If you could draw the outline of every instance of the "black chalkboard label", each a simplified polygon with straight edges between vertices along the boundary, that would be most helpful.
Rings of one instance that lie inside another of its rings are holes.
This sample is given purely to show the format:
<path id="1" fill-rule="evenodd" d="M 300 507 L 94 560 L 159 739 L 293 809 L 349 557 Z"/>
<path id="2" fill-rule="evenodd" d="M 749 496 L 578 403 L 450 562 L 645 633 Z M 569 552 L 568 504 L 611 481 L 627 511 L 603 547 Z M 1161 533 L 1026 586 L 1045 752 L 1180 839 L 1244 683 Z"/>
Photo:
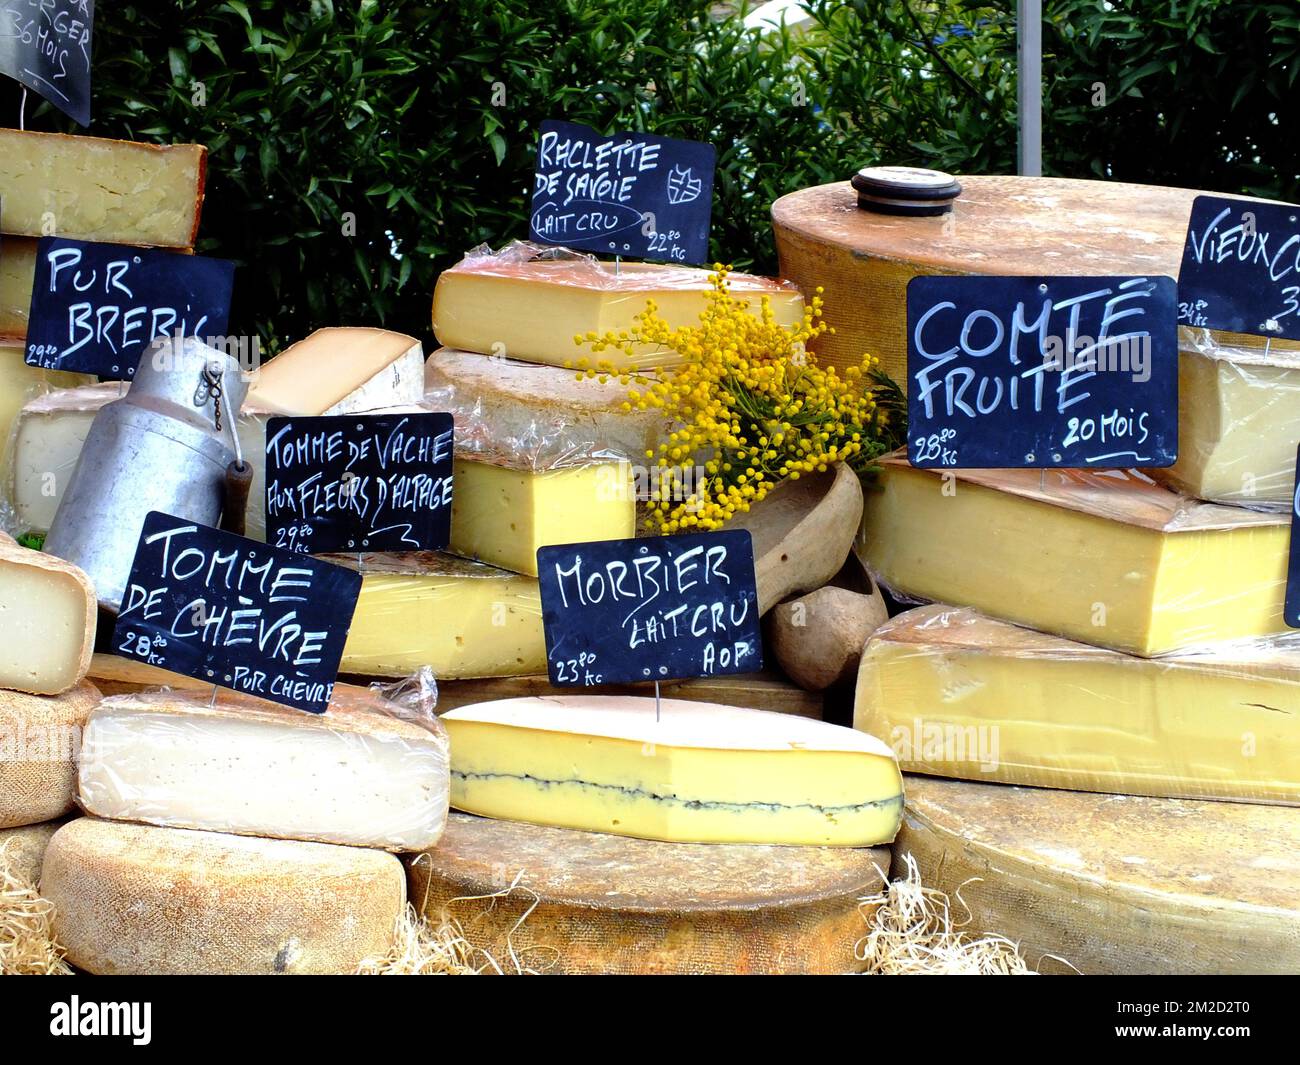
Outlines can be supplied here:
<path id="1" fill-rule="evenodd" d="M 296 552 L 439 550 L 449 543 L 452 495 L 453 419 L 449 412 L 305 417 L 268 419 L 266 435 L 266 519 L 268 543 Z"/>
<path id="2" fill-rule="evenodd" d="M 84 127 L 90 122 L 90 73 L 95 0 L 15 0 L 0 5 L 0 70 L 40 95 Z"/>
<path id="3" fill-rule="evenodd" d="M 709 144 L 642 133 L 620 133 L 606 138 L 587 126 L 550 120 L 542 123 L 536 164 L 529 233 L 534 241 L 618 256 L 686 263 L 707 263 L 716 150 Z"/>
<path id="4" fill-rule="evenodd" d="M 358 572 L 158 512 L 146 516 L 113 636 L 113 650 L 119 655 L 313 713 L 324 713 L 329 702 L 362 583 Z"/>
<path id="5" fill-rule="evenodd" d="M 1300 341 L 1300 206 L 1202 195 L 1194 199 L 1178 282 L 1178 322 L 1184 325 Z"/>
<path id="6" fill-rule="evenodd" d="M 44 368 L 92 373 L 113 380 L 131 380 L 149 342 L 161 336 L 195 336 L 219 348 L 224 346 L 232 291 L 234 264 L 230 261 L 115 244 L 46 237 L 39 241 L 25 352 L 26 363 Z"/>
<path id="7" fill-rule="evenodd" d="M 1177 458 L 1177 332 L 1175 320 L 1175 283 L 1168 277 L 1071 277 L 920 276 L 912 279 L 907 289 L 909 461 L 922 468 L 1155 468 L 1171 466 Z"/>
<path id="8" fill-rule="evenodd" d="M 752 545 L 749 531 L 737 531 L 617 540 L 540 548 L 537 554 L 549 676 L 554 685 L 589 686 L 749 672 L 763 667 Z"/>

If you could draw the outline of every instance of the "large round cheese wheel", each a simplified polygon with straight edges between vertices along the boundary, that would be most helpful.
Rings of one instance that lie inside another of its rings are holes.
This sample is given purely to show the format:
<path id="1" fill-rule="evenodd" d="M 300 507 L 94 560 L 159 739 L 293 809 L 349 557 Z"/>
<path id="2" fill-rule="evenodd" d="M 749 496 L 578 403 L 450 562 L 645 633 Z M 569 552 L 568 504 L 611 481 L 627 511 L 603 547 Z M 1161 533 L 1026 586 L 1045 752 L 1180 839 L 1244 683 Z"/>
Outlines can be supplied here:
<path id="1" fill-rule="evenodd" d="M 895 876 L 908 854 L 915 858 L 925 885 L 948 892 L 958 919 L 972 913 L 968 931 L 1001 934 L 1018 943 L 1026 961 L 1044 971 L 1095 974 L 1208 974 L 1293 973 L 1300 969 L 1300 809 L 1221 802 L 1132 797 L 952 781 L 908 775 L 904 825 L 895 844 Z"/>
<path id="2" fill-rule="evenodd" d="M 458 921 L 469 941 L 508 967 L 512 950 L 526 968 L 562 974 L 701 974 L 846 973 L 858 968 L 853 947 L 867 933 L 869 912 L 858 900 L 881 889 L 889 860 L 888 848 L 866 849 L 673 844 L 452 814 L 439 847 L 410 859 L 411 898 L 435 926 L 447 916 Z"/>
<path id="3" fill-rule="evenodd" d="M 57 696 L 36 695 L 4 690 L 0 692 L 0 828 L 35 824 L 60 817 L 73 809 L 82 730 L 91 711 L 98 705 L 101 695 L 93 685 L 85 681 Z"/>
<path id="4" fill-rule="evenodd" d="M 53 929 L 71 964 L 95 974 L 343 974 L 355 972 L 362 960 L 386 954 L 405 903 L 405 876 L 400 860 L 386 852 L 327 844 L 264 839 L 80 818 L 60 828 L 48 845 L 40 881 L 41 894 L 55 906 Z"/>
<path id="5" fill-rule="evenodd" d="M 44 856 L 50 839 L 63 823 L 59 820 L 38 824 L 4 829 L 0 829 L 0 869 L 33 886 L 38 883 Z"/>

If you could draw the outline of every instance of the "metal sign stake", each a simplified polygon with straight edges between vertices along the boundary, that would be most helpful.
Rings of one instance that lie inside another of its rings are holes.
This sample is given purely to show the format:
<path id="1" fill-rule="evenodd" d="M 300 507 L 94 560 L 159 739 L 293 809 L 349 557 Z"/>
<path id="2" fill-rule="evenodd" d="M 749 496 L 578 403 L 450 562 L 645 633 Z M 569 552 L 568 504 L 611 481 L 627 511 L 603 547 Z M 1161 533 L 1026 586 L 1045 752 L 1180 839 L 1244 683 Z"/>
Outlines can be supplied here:
<path id="1" fill-rule="evenodd" d="M 660 720 L 660 688 L 659 681 L 655 680 L 655 698 L 656 720 L 657 724 Z"/>
<path id="2" fill-rule="evenodd" d="M 19 131 L 25 130 L 25 109 L 28 91 L 25 85 L 22 89 L 19 120 Z"/>

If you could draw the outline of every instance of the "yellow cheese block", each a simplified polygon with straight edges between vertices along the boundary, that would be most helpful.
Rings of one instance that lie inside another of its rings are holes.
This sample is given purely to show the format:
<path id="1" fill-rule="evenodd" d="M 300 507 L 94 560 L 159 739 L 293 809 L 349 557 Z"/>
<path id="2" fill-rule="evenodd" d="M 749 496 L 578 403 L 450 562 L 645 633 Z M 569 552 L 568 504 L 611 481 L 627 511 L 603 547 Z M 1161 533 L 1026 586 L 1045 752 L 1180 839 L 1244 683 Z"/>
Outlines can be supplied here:
<path id="1" fill-rule="evenodd" d="M 22 344 L 0 343 L 0 443 L 7 450 L 14 420 L 26 401 L 36 395 L 54 388 L 65 388 L 94 382 L 95 378 L 89 375 L 60 371 L 52 371 L 30 366 L 24 362 Z"/>
<path id="2" fill-rule="evenodd" d="M 63 816 L 73 809 L 76 792 L 77 762 L 81 748 L 82 731 L 89 716 L 100 701 L 100 693 L 90 682 L 84 682 L 59 696 L 40 696 L 0 690 L 0 828 L 36 824 Z"/>
<path id="3" fill-rule="evenodd" d="M 23 340 L 26 336 L 34 278 L 37 240 L 17 237 L 0 237 L 0 339 Z"/>
<path id="4" fill-rule="evenodd" d="M 909 855 L 917 861 L 923 883 L 960 899 L 972 917 L 966 932 L 1002 934 L 1017 943 L 1026 961 L 1043 971 L 1094 974 L 1234 975 L 1252 973 L 1292 974 L 1300 969 L 1300 810 L 1220 802 L 1115 796 L 907 776 L 907 809 L 894 851 L 896 876 Z"/>
<path id="5" fill-rule="evenodd" d="M 504 460 L 489 461 L 483 455 L 455 460 L 450 547 L 451 552 L 532 577 L 538 574 L 536 551 L 543 546 L 634 537 L 636 524 L 636 503 L 630 466 L 620 461 L 537 470 L 506 464 Z"/>
<path id="6" fill-rule="evenodd" d="M 986 614 L 1096 645 L 1148 656 L 1216 642 L 1285 632 L 1282 614 L 1290 530 L 1283 517 L 1199 502 L 1180 496 L 1131 471 L 1049 470 L 918 471 L 896 456 L 885 461 L 879 491 L 867 491 L 863 523 L 866 559 L 885 586 L 907 596 L 973 607 Z"/>
<path id="7" fill-rule="evenodd" d="M 507 967 L 517 957 L 520 968 L 552 975 L 753 974 L 845 974 L 862 968 L 853 947 L 866 933 L 872 908 L 859 900 L 880 892 L 890 856 L 887 848 L 813 848 L 674 844 L 453 814 L 438 847 L 409 859 L 410 896 L 434 928 L 449 918 L 457 922 L 472 945 Z"/>
<path id="8" fill-rule="evenodd" d="M 733 843 L 863 847 L 889 842 L 895 835 L 902 799 L 899 769 L 887 747 L 870 736 L 830 724 L 789 715 L 677 700 L 615 696 L 522 697 L 461 707 L 442 716 L 452 745 L 452 806 L 463 811 L 512 820 L 679 843 Z"/>
<path id="9" fill-rule="evenodd" d="M 94 586 L 86 573 L 72 563 L 37 550 L 20 546 L 7 537 L 0 538 L 0 688 L 53 696 L 76 687 L 88 673 L 95 638 L 98 606 Z"/>
<path id="10" fill-rule="evenodd" d="M 1099 792 L 1300 804 L 1300 646 L 1279 649 L 1262 642 L 1225 645 L 1214 653 L 1146 659 L 1092 647 L 986 618 L 973 611 L 932 604 L 905 612 L 875 631 L 868 642 L 858 673 L 854 725 L 890 744 L 905 771 L 976 780 Z"/>
<path id="11" fill-rule="evenodd" d="M 547 670 L 538 581 L 460 558 L 430 552 L 401 554 L 362 554 L 322 556 L 329 561 L 359 569 L 364 580 L 344 650 L 341 672 L 365 676 L 408 676 L 427 664 L 439 679 L 489 677 L 535 674 Z"/>
<path id="12" fill-rule="evenodd" d="M 179 248 L 194 245 L 204 190 L 207 148 L 191 144 L 161 146 L 92 137 L 0 129 L 0 232 L 30 237 L 57 236 L 84 240 Z"/>
<path id="13" fill-rule="evenodd" d="M 440 275 L 435 288 L 432 317 L 434 334 L 443 346 L 561 367 L 585 358 L 595 361 L 588 348 L 575 344 L 575 335 L 632 329 L 650 301 L 673 328 L 696 325 L 706 306 L 705 293 L 710 290 L 709 270 L 648 263 L 604 263 L 587 256 L 529 259 L 508 249 L 497 255 L 472 255 Z M 803 317 L 803 299 L 795 285 L 744 274 L 730 274 L 728 281 L 733 297 L 748 301 L 750 313 L 759 314 L 765 296 L 777 323 L 790 327 Z M 680 357 L 655 345 L 643 344 L 631 357 L 620 351 L 607 351 L 597 357 L 623 368 L 650 369 L 679 363 Z"/>

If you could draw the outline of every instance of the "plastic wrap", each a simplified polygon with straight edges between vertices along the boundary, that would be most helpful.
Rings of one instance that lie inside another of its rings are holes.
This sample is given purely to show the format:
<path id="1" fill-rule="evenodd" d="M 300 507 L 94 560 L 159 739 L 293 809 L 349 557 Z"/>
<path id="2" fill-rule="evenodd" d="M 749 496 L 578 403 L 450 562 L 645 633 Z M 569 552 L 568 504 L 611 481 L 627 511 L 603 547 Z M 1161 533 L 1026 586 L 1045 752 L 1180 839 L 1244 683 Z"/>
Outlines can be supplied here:
<path id="1" fill-rule="evenodd" d="M 1102 792 L 1300 805 L 1300 640 L 1283 638 L 1221 645 L 1211 651 L 1143 659 L 1055 637 L 986 618 L 972 610 L 933 605 L 907 611 L 878 628 L 867 643 L 858 672 L 854 725 L 891 745 L 905 771 L 974 780 Z"/>
<path id="2" fill-rule="evenodd" d="M 534 579 L 464 559 L 433 552 L 324 556 L 325 560 L 359 570 L 364 580 L 344 651 L 341 671 L 350 675 L 403 677 L 427 665 L 440 680 L 541 674 L 547 671 L 538 582 Z"/>
<path id="3" fill-rule="evenodd" d="M 446 824 L 449 790 L 447 734 L 435 714 L 436 686 L 426 670 L 396 687 L 368 689 L 338 684 L 325 715 L 313 715 L 232 691 L 157 690 L 105 698 L 89 718 L 84 733 L 78 785 L 79 804 L 93 816 L 173 827 L 415 852 L 435 845 Z"/>
<path id="4" fill-rule="evenodd" d="M 1199 802 L 1008 787 L 908 776 L 904 823 L 894 847 L 896 872 L 909 857 L 916 860 L 923 883 L 961 901 L 962 932 L 1001 934 L 1016 943 L 1027 962 L 1043 971 L 1095 974 L 1196 974 L 1295 973 L 1300 967 L 1300 818 L 1294 810 L 1223 802 Z"/>
<path id="5" fill-rule="evenodd" d="M 910 601 L 938 601 L 973 607 L 990 616 L 1095 645 L 1146 656 L 1288 631 L 1283 618 L 1289 536 L 1287 517 L 1201 502 L 1168 490 L 1136 471 L 1050 470 L 918 470 L 898 454 L 884 460 L 878 488 L 865 493 L 863 558 L 884 588 Z"/>
<path id="6" fill-rule="evenodd" d="M 435 337 L 445 347 L 558 366 L 596 357 L 575 342 L 575 335 L 632 329 L 650 299 L 656 303 L 657 313 L 675 327 L 694 325 L 705 307 L 710 271 L 693 267 L 633 262 L 619 263 L 603 262 L 590 255 L 514 241 L 497 252 L 484 244 L 470 251 L 461 262 L 441 274 L 435 288 L 432 320 Z M 752 313 L 758 314 L 761 296 L 767 295 L 777 322 L 787 326 L 802 320 L 803 300 L 792 283 L 733 273 L 728 278 L 732 296 L 749 299 Z M 679 363 L 681 357 L 656 345 L 643 344 L 630 356 L 616 350 L 599 355 L 621 368 L 650 369 Z"/>

